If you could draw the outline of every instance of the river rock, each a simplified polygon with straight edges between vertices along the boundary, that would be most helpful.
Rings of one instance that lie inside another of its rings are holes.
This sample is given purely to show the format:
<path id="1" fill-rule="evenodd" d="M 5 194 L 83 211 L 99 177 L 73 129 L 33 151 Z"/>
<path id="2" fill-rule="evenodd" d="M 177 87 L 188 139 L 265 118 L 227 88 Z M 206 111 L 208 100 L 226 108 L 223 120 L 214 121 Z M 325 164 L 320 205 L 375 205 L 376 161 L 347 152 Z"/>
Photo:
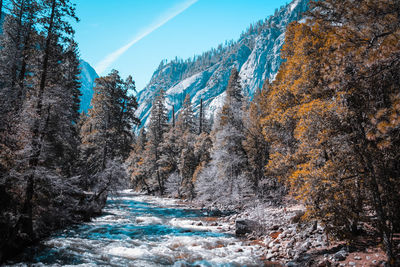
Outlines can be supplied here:
<path id="1" fill-rule="evenodd" d="M 311 245 L 312 244 L 308 241 L 306 241 L 300 248 L 305 251 L 309 249 Z"/>
<path id="2" fill-rule="evenodd" d="M 265 259 L 268 260 L 269 260 L 277 256 L 277 253 L 270 253 L 266 255 Z"/>
<path id="3" fill-rule="evenodd" d="M 345 250 L 342 250 L 338 251 L 338 252 L 334 254 L 333 258 L 338 261 L 343 261 L 345 260 L 347 256 L 347 252 Z"/>
<path id="4" fill-rule="evenodd" d="M 320 261 L 317 266 L 320 267 L 330 267 L 332 266 L 330 261 L 326 259 L 321 261 Z"/>
<path id="5" fill-rule="evenodd" d="M 293 239 L 291 239 L 286 245 L 286 249 L 293 248 L 294 244 L 295 244 L 295 240 Z"/>
<path id="6" fill-rule="evenodd" d="M 288 257 L 289 258 L 293 258 L 296 254 L 296 253 L 293 249 L 289 248 L 289 250 L 288 248 L 286 252 Z"/>
<path id="7" fill-rule="evenodd" d="M 251 233 L 257 229 L 258 225 L 258 223 L 254 221 L 246 219 L 237 219 L 235 224 L 236 228 L 235 233 L 237 236 L 242 236 L 246 234 Z"/>
<path id="8" fill-rule="evenodd" d="M 284 231 L 281 235 L 287 238 L 289 238 L 293 236 L 292 231 L 291 229 L 288 229 Z"/>
<path id="9" fill-rule="evenodd" d="M 321 247 L 324 245 L 320 242 L 315 242 L 313 243 L 313 247 L 319 248 L 317 247 Z"/>

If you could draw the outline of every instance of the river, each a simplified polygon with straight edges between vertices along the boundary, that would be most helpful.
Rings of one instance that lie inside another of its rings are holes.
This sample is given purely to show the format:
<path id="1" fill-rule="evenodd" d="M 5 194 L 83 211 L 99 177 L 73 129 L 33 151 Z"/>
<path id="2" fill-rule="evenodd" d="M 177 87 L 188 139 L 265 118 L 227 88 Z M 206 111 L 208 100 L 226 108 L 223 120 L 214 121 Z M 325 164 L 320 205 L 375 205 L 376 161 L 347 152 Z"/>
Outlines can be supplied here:
<path id="1" fill-rule="evenodd" d="M 28 248 L 21 254 L 11 261 L 7 262 L 7 266 L 66 266 L 70 265 L 91 266 L 215 266 L 260 266 L 261 248 L 256 245 L 251 246 L 245 241 L 237 239 L 231 232 L 227 231 L 230 226 L 215 222 L 202 211 L 188 208 L 171 199 L 164 199 L 136 194 L 124 191 L 117 196 L 109 199 L 102 215 L 89 222 L 74 226 L 58 232 L 34 246 Z"/>

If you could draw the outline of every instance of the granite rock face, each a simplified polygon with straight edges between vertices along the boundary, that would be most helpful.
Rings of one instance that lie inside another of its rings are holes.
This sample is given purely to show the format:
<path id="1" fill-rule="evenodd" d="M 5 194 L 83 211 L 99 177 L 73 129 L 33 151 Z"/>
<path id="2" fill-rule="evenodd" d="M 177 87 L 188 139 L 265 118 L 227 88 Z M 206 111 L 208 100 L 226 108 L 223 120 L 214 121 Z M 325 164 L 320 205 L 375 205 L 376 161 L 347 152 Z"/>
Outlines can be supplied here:
<path id="1" fill-rule="evenodd" d="M 93 92 L 94 84 L 95 79 L 99 77 L 98 75 L 92 66 L 87 62 L 83 60 L 80 60 L 80 67 L 81 71 L 80 78 L 81 86 L 80 90 L 82 95 L 80 98 L 81 101 L 80 106 L 80 112 L 85 111 L 83 112 L 87 112 L 90 107 L 90 103 L 93 96 Z"/>

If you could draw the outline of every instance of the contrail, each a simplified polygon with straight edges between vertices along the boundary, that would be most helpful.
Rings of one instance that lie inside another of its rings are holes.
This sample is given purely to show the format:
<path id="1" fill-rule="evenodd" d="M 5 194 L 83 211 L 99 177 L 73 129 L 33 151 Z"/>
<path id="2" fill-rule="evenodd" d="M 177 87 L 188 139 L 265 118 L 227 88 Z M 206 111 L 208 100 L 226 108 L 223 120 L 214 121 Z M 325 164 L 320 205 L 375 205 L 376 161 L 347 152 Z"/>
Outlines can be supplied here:
<path id="1" fill-rule="evenodd" d="M 200 0 L 188 0 L 178 5 L 173 8 L 165 15 L 161 17 L 154 22 L 148 27 L 138 34 L 127 44 L 113 52 L 108 55 L 96 65 L 95 69 L 96 69 L 97 73 L 101 74 L 107 70 L 109 66 L 128 50 L 131 47 L 145 37 L 165 24 L 169 21 L 183 12 L 194 4 Z"/>

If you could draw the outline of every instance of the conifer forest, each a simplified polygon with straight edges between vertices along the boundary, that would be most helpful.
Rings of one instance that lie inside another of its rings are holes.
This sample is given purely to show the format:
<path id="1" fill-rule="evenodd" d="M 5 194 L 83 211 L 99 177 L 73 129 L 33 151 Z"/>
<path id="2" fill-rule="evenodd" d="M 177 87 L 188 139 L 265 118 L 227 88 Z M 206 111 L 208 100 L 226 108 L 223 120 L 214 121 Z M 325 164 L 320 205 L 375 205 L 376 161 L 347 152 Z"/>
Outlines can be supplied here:
<path id="1" fill-rule="evenodd" d="M 117 69 L 106 75 L 93 78 L 89 108 L 82 109 L 84 70 L 73 25 L 78 22 L 76 0 L 0 0 L 0 193 L 0 265 L 9 266 L 315 266 L 400 266 L 400 0 L 294 0 L 245 30 L 237 42 L 231 41 L 198 56 L 185 60 L 162 61 L 146 88 L 137 88 L 133 76 L 123 77 Z"/>

